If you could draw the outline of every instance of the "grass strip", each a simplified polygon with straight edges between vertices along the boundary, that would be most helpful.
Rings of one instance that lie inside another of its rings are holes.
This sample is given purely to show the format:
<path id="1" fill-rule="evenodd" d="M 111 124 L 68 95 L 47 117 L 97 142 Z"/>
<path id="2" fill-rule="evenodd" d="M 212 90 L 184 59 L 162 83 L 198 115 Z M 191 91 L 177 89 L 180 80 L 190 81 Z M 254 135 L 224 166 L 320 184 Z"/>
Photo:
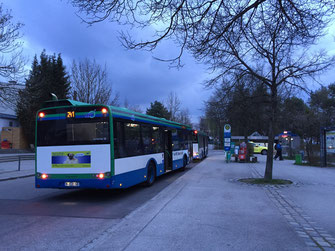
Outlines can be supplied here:
<path id="1" fill-rule="evenodd" d="M 249 184 L 264 185 L 285 185 L 292 184 L 293 182 L 289 180 L 279 179 L 273 179 L 269 180 L 262 178 L 242 178 L 244 179 L 239 179 L 239 181 L 245 183 Z"/>

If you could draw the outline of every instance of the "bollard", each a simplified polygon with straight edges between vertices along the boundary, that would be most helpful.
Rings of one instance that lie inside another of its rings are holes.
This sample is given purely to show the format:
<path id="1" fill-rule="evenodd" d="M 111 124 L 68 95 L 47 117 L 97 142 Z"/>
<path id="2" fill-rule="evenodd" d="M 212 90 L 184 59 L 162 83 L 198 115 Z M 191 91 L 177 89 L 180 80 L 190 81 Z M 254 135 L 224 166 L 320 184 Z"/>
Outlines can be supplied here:
<path id="1" fill-rule="evenodd" d="M 18 171 L 20 171 L 21 165 L 21 159 L 19 154 L 18 158 L 19 158 L 18 162 L 19 160 L 18 165 Z"/>

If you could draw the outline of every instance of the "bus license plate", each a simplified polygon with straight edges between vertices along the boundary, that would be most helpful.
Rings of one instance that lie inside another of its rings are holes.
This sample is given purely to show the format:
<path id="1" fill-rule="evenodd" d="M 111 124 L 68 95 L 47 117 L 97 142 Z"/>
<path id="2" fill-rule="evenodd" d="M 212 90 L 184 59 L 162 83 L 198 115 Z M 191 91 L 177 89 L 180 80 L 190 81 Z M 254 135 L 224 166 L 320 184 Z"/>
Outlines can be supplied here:
<path id="1" fill-rule="evenodd" d="M 79 187 L 80 183 L 79 185 L 79 182 L 65 182 L 65 186 L 68 187 Z"/>

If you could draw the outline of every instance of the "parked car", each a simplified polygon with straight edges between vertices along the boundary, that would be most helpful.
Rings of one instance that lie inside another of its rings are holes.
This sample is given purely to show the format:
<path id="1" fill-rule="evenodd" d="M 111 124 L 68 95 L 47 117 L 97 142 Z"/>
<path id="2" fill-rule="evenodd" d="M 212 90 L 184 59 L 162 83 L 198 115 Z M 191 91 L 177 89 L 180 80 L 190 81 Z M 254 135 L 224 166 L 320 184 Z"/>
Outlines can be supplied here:
<path id="1" fill-rule="evenodd" d="M 268 147 L 261 143 L 249 142 L 252 143 L 254 147 L 253 149 L 255 154 L 258 153 L 263 154 L 261 155 L 266 155 L 267 153 Z"/>

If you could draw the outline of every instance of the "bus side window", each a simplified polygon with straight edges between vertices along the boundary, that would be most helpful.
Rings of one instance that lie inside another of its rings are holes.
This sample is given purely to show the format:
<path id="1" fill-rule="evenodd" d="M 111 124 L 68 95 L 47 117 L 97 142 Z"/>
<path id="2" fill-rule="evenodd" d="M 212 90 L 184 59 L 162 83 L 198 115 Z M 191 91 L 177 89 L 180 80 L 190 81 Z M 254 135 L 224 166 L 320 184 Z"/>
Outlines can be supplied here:
<path id="1" fill-rule="evenodd" d="M 114 151 L 114 156 L 115 158 L 119 158 L 119 141 L 118 143 L 119 138 L 117 124 L 117 123 L 114 119 L 113 124 L 113 135 Z"/>
<path id="2" fill-rule="evenodd" d="M 203 136 L 201 135 L 197 136 L 199 137 L 198 140 L 199 138 L 198 146 L 199 144 L 199 149 L 204 147 L 204 145 Z"/>
<path id="3" fill-rule="evenodd" d="M 124 123 L 119 121 L 115 121 L 114 119 L 113 123 L 114 141 L 114 152 L 115 158 L 119 158 L 126 157 L 124 143 Z"/>
<path id="4" fill-rule="evenodd" d="M 156 126 L 152 126 L 152 137 L 151 141 L 152 147 L 154 153 L 159 153 L 163 151 L 162 148 L 162 141 L 163 143 L 161 136 L 160 128 Z"/>
<path id="5" fill-rule="evenodd" d="M 186 130 L 178 130 L 178 138 L 179 142 L 180 150 L 186 150 L 187 148 L 187 134 Z"/>
<path id="6" fill-rule="evenodd" d="M 136 123 L 125 123 L 125 144 L 126 152 L 128 157 L 133 156 L 142 155 L 143 153 L 143 147 L 141 147 L 142 141 L 141 143 L 140 125 Z"/>
<path id="7" fill-rule="evenodd" d="M 152 127 L 150 125 L 142 124 L 141 125 L 142 140 L 143 142 L 144 154 L 151 154 L 153 153 L 152 138 Z"/>
<path id="8" fill-rule="evenodd" d="M 180 150 L 180 139 L 178 133 L 176 129 L 173 129 L 172 131 L 172 135 L 173 149 L 174 151 L 179 150 Z"/>

